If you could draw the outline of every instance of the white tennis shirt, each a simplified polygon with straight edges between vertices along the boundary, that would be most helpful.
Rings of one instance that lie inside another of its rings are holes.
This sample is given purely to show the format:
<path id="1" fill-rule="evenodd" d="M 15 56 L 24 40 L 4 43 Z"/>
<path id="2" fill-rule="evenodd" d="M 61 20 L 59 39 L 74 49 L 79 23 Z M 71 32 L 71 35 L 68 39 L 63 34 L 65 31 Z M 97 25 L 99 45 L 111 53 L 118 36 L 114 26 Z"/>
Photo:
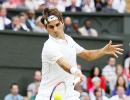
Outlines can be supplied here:
<path id="1" fill-rule="evenodd" d="M 63 70 L 56 62 L 58 59 L 62 57 L 66 59 L 72 67 L 77 67 L 76 54 L 81 53 L 84 49 L 84 48 L 80 46 L 69 36 L 65 34 L 65 40 L 61 39 L 57 39 L 49 35 L 49 39 L 44 43 L 44 46 L 42 52 L 42 78 L 41 83 L 39 89 L 39 94 L 43 94 L 43 93 L 47 95 L 48 95 L 47 91 L 52 91 L 52 88 L 58 83 L 56 82 L 65 81 L 67 85 L 68 86 L 72 85 L 74 78 L 75 77 L 71 74 Z"/>

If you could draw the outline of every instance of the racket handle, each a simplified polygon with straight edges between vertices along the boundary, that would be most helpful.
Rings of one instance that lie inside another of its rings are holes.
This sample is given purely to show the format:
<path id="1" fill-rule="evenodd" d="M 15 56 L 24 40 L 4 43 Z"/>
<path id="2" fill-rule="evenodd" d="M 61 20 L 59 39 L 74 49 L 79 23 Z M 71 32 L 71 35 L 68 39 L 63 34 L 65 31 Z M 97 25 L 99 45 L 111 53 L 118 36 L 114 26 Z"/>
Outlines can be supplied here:
<path id="1" fill-rule="evenodd" d="M 74 80 L 73 85 L 76 85 L 79 81 L 80 83 L 80 77 L 78 77 Z"/>

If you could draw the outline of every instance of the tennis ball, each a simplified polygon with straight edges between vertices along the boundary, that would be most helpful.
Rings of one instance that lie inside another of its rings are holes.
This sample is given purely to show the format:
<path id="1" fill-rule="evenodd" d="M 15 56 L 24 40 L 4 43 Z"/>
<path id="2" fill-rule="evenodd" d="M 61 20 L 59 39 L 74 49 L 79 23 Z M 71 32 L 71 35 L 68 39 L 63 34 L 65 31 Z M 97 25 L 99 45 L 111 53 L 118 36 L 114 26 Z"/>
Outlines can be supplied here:
<path id="1" fill-rule="evenodd" d="M 61 93 L 57 92 L 55 93 L 54 94 L 54 100 L 62 100 L 62 96 Z"/>

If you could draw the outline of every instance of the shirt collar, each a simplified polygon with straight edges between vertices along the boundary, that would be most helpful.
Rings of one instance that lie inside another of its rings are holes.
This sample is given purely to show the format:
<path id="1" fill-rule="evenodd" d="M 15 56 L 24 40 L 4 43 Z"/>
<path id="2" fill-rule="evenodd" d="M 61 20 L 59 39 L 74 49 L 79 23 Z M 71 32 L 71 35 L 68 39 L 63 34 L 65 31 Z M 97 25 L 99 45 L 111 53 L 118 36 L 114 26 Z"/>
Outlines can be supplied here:
<path id="1" fill-rule="evenodd" d="M 67 35 L 65 33 L 65 40 L 63 39 L 54 38 L 53 36 L 49 35 L 49 39 L 51 39 L 55 41 L 60 43 L 64 43 L 67 42 L 68 38 L 67 40 Z"/>

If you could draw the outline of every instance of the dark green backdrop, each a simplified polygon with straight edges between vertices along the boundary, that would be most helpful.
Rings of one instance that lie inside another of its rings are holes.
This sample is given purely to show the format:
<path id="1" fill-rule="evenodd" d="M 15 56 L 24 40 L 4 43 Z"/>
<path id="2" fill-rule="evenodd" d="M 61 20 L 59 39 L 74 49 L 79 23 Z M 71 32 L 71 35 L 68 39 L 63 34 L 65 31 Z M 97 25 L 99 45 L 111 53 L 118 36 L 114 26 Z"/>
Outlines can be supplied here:
<path id="1" fill-rule="evenodd" d="M 5 96 L 8 92 L 10 83 L 14 82 L 18 82 L 20 85 L 20 92 L 24 95 L 26 95 L 26 88 L 29 82 L 30 83 L 31 82 L 33 78 L 32 77 L 34 70 L 39 69 L 41 69 L 41 53 L 43 45 L 45 41 L 48 37 L 49 36 L 37 33 L 33 33 L 11 32 L 0 32 L 0 100 L 2 100 L 3 96 Z M 123 37 L 113 37 L 109 36 L 111 37 L 106 36 L 108 37 L 91 38 L 81 37 L 74 37 L 75 41 L 85 48 L 88 49 L 97 49 L 103 47 L 110 39 L 113 40 L 114 43 L 123 43 Z M 104 58 L 91 62 L 86 62 L 80 59 L 78 59 L 78 63 L 82 65 L 82 68 L 83 70 L 90 70 L 92 65 L 99 65 L 99 67 L 102 67 L 107 64 L 106 63 L 107 57 L 104 57 Z M 123 61 L 123 56 L 120 56 L 119 60 L 118 58 L 118 63 L 122 63 Z M 85 75 L 87 73 L 84 71 Z"/>

